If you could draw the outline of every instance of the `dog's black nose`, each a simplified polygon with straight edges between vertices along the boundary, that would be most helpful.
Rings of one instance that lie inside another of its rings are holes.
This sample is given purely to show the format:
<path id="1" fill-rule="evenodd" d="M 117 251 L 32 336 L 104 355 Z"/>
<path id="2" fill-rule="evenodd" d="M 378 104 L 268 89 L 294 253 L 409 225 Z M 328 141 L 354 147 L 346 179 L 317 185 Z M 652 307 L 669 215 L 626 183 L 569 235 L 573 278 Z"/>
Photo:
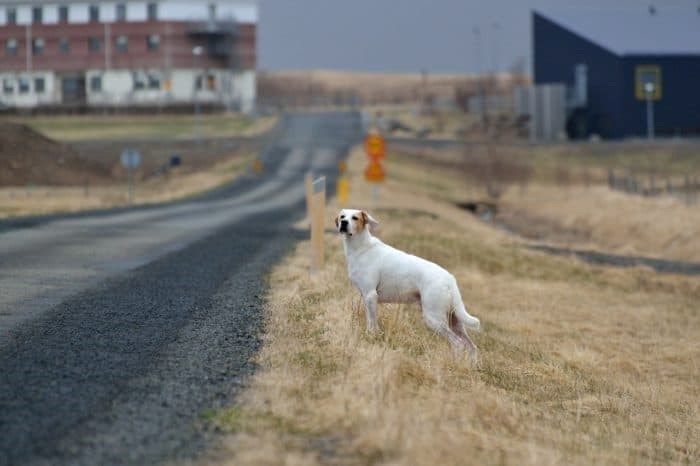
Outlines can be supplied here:
<path id="1" fill-rule="evenodd" d="M 347 231 L 348 223 L 348 221 L 346 220 L 342 220 L 340 223 L 340 232 Z"/>

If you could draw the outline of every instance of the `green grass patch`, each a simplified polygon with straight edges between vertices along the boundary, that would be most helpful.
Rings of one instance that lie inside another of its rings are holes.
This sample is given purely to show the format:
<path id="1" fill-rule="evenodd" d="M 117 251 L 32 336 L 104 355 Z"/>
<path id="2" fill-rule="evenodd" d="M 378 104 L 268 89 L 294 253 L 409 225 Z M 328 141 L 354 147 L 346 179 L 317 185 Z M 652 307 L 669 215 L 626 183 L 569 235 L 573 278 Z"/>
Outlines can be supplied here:
<path id="1" fill-rule="evenodd" d="M 201 123 L 199 127 L 193 115 L 148 115 L 126 116 L 120 115 L 62 116 L 18 118 L 12 120 L 28 126 L 50 138 L 65 141 L 95 140 L 102 139 L 152 139 L 181 140 L 194 139 L 198 133 L 202 137 L 227 137 L 234 136 L 251 127 L 254 120 L 248 116 L 235 114 L 201 115 Z"/>
<path id="2" fill-rule="evenodd" d="M 200 417 L 204 421 L 213 425 L 218 429 L 222 431 L 231 433 L 246 432 L 252 432 L 268 430 L 273 430 L 283 434 L 306 435 L 311 433 L 308 430 L 303 428 L 293 421 L 277 416 L 270 412 L 256 411 L 251 411 L 239 406 L 234 406 L 223 410 L 215 411 L 209 410 L 202 413 Z"/>
<path id="3" fill-rule="evenodd" d="M 292 361 L 298 365 L 310 371 L 315 378 L 321 378 L 331 376 L 337 372 L 338 366 L 332 359 L 316 349 L 317 350 L 307 350 L 298 352 L 292 356 Z"/>

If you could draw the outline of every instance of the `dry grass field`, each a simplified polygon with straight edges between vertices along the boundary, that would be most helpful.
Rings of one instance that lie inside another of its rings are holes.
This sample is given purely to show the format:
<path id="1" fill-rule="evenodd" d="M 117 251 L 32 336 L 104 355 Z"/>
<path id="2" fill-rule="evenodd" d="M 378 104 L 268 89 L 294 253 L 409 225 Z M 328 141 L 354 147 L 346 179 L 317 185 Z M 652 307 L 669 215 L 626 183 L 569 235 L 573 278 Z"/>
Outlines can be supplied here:
<path id="1" fill-rule="evenodd" d="M 495 146 L 492 153 L 497 159 L 488 163 L 482 147 L 471 148 L 467 154 L 454 151 L 422 151 L 416 159 L 434 161 L 419 170 L 404 162 L 408 153 L 399 152 L 389 163 L 390 170 L 404 183 L 420 184 L 434 198 L 453 203 L 472 201 L 489 201 L 499 204 L 496 222 L 528 238 L 560 246 L 596 249 L 617 254 L 642 256 L 700 262 L 700 203 L 688 203 L 684 197 L 667 195 L 648 197 L 610 190 L 607 184 L 608 169 L 612 169 L 621 174 L 634 172 L 640 182 L 649 186 L 652 173 L 658 186 L 663 186 L 668 180 L 680 186 L 686 176 L 700 180 L 700 156 L 697 145 L 661 145 L 649 147 L 628 144 L 535 146 Z M 503 190 L 498 199 L 489 199 L 485 187 L 489 179 Z M 470 157 L 471 164 L 463 164 L 465 156 Z M 426 170 L 433 175 L 426 178 L 423 174 Z"/>
<path id="2" fill-rule="evenodd" d="M 201 126 L 197 125 L 195 117 L 191 114 L 185 115 L 159 114 L 137 115 L 100 115 L 8 117 L 7 120 L 27 125 L 48 137 L 60 141 L 68 141 L 124 139 L 130 140 L 153 139 L 183 140 L 196 138 L 198 134 L 203 138 L 241 136 L 251 136 L 260 134 L 272 128 L 276 122 L 276 117 L 268 116 L 255 119 L 239 114 L 218 113 L 200 115 Z"/>
<path id="3" fill-rule="evenodd" d="M 644 198 L 610 190 L 606 187 L 598 185 L 589 187 L 577 186 L 564 189 L 554 186 L 532 186 L 523 194 L 514 191 L 507 194 L 504 199 L 500 219 L 530 238 L 556 241 L 559 245 L 601 249 L 623 255 L 634 255 L 700 262 L 700 204 L 688 205 L 681 200 L 670 196 L 663 196 L 656 198 Z"/>
<path id="4" fill-rule="evenodd" d="M 155 114 L 151 115 L 70 115 L 0 118 L 0 218 L 6 217 L 76 211 L 121 206 L 128 204 L 127 173 L 119 162 L 119 154 L 126 147 L 139 148 L 143 161 L 135 173 L 134 204 L 142 204 L 162 202 L 183 198 L 220 186 L 250 168 L 256 148 L 248 144 L 222 144 L 217 138 L 260 135 L 270 130 L 278 119 L 272 115 L 255 119 L 240 114 L 204 114 L 201 119 L 202 145 L 194 142 L 198 128 L 192 115 Z M 168 169 L 168 162 L 173 154 L 180 155 L 181 165 Z"/>
<path id="5" fill-rule="evenodd" d="M 405 127 L 391 132 L 391 138 L 414 138 L 419 137 L 423 139 L 450 139 L 462 136 L 477 126 L 479 122 L 478 117 L 461 111 L 457 109 L 435 109 L 429 113 L 422 112 L 419 105 L 414 104 L 410 105 L 383 105 L 365 106 L 364 110 L 373 125 L 380 114 L 390 127 L 392 122 L 399 123 Z"/>
<path id="6" fill-rule="evenodd" d="M 316 94 L 332 94 L 338 92 L 353 92 L 366 103 L 377 102 L 415 102 L 424 94 L 428 94 L 438 97 L 454 97 L 455 87 L 462 85 L 473 85 L 475 80 L 473 75 L 430 74 L 426 79 L 419 73 L 382 73 L 318 70 L 307 71 L 286 71 L 260 74 L 260 81 L 261 93 L 264 99 L 271 92 L 275 91 L 279 92 L 281 87 L 293 88 L 298 93 L 306 91 Z M 508 76 L 503 76 L 501 80 L 505 83 L 509 81 Z"/>
<path id="7" fill-rule="evenodd" d="M 380 308 L 380 335 L 367 335 L 360 298 L 347 278 L 340 237 L 331 228 L 337 204 L 329 205 L 325 269 L 312 279 L 308 273 L 309 242 L 304 240 L 271 274 L 264 345 L 257 359 L 259 369 L 233 408 L 204 414 L 205 421 L 228 433 L 215 453 L 204 463 L 245 465 L 384 464 L 495 464 L 534 465 L 559 464 L 697 464 L 700 459 L 700 395 L 698 383 L 700 379 L 700 279 L 658 274 L 644 268 L 621 269 L 588 265 L 572 258 L 550 256 L 523 248 L 524 240 L 478 220 L 448 201 L 470 189 L 455 170 L 408 162 L 388 164 L 389 180 L 382 188 L 381 199 L 375 206 L 361 177 L 365 157 L 358 150 L 350 157 L 351 206 L 368 207 L 381 223 L 377 235 L 390 244 L 438 262 L 455 274 L 470 312 L 481 319 L 483 330 L 473 336 L 481 352 L 477 366 L 453 354 L 447 342 L 426 329 L 417 306 L 385 305 Z M 623 213 L 630 199 L 615 199 Z M 643 235 L 639 243 L 655 239 Z"/>
<path id="8" fill-rule="evenodd" d="M 128 204 L 128 193 L 126 181 L 119 183 L 102 184 L 91 186 L 48 186 L 6 187 L 0 188 L 0 218 L 53 213 L 68 212 L 124 206 Z M 237 176 L 249 169 L 255 155 L 246 152 L 221 156 L 219 162 L 196 169 L 188 167 L 178 167 L 171 169 L 168 175 L 150 177 L 143 181 L 137 181 L 134 186 L 133 197 L 133 204 L 149 204 L 182 199 L 215 188 L 233 180 Z"/>

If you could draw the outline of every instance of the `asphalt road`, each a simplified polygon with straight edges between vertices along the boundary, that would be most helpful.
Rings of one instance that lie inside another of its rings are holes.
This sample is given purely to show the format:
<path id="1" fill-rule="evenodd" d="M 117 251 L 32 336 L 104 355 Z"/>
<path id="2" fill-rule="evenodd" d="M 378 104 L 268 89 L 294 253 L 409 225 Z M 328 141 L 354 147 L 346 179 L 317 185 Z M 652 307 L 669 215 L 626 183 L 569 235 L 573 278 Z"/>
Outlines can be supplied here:
<path id="1" fill-rule="evenodd" d="M 352 113 L 326 114 L 287 114 L 262 156 L 267 170 L 259 177 L 249 175 L 229 186 L 187 202 L 138 209 L 41 218 L 0 224 L 0 464 L 102 465 L 111 464 L 155 464 L 198 456 L 211 436 L 202 428 L 201 413 L 228 404 L 253 369 L 250 359 L 258 347 L 262 320 L 261 303 L 265 274 L 299 237 L 291 225 L 304 215 L 303 177 L 308 170 L 329 176 L 331 190 L 336 165 L 360 136 L 360 115 Z"/>

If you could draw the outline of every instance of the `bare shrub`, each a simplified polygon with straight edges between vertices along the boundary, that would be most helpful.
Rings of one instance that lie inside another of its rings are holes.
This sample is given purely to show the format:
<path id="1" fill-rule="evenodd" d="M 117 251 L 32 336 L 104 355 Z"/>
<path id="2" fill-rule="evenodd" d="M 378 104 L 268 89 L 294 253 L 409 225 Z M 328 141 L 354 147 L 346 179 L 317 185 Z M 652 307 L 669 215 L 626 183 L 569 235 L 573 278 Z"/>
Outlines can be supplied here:
<path id="1" fill-rule="evenodd" d="M 517 154 L 509 153 L 506 147 L 489 142 L 482 145 L 478 148 L 468 147 L 464 158 L 463 169 L 466 175 L 484 188 L 488 197 L 492 200 L 498 200 L 511 185 L 519 185 L 522 190 L 526 188 L 533 174 L 533 169 L 530 162 Z"/>

